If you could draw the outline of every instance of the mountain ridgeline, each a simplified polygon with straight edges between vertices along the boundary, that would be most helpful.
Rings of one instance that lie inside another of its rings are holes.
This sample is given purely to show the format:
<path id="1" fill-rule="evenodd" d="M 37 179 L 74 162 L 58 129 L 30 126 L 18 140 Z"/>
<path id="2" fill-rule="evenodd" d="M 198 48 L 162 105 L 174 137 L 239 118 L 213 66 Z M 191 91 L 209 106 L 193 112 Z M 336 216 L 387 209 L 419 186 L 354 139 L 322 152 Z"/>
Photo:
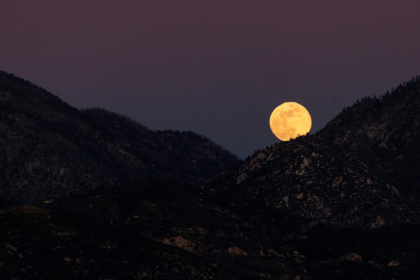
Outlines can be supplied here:
<path id="1" fill-rule="evenodd" d="M 416 77 L 378 98 L 366 97 L 352 106 L 345 109 L 317 134 L 326 140 L 352 152 L 362 159 L 370 168 L 376 174 L 391 184 L 395 185 L 401 193 L 420 198 L 420 81 L 420 77 Z"/>
<path id="2" fill-rule="evenodd" d="M 0 196 L 3 200 L 0 210 L 0 279 L 320 279 L 417 279 L 420 272 L 420 198 L 420 76 L 377 98 L 366 98 L 347 108 L 317 133 L 278 143 L 257 152 L 242 161 L 210 140 L 191 132 L 153 131 L 126 117 L 100 109 L 77 110 L 41 88 L 5 72 L 0 73 Z"/>
<path id="3" fill-rule="evenodd" d="M 245 192 L 252 199 L 264 201 L 267 206 L 277 209 L 281 209 L 298 216 L 322 221 L 340 227 L 360 227 L 373 228 L 388 225 L 418 221 L 418 205 L 417 200 L 420 190 L 420 78 L 417 77 L 379 98 L 365 98 L 350 107 L 346 108 L 323 129 L 315 134 L 297 138 L 292 141 L 278 143 L 254 154 L 245 160 L 238 168 L 223 173 L 214 179 L 214 184 L 219 185 L 234 195 Z"/>
<path id="4" fill-rule="evenodd" d="M 81 192 L 100 187 L 114 185 L 136 179 L 162 178 L 185 181 L 197 181 L 205 179 L 238 162 L 238 158 L 207 138 L 190 132 L 153 131 L 126 117 L 100 109 L 77 110 L 45 90 L 11 74 L 0 71 L 0 197 L 20 203 L 36 202 L 46 199 L 64 196 L 74 192 Z"/>
<path id="5" fill-rule="evenodd" d="M 323 139 L 316 135 L 311 135 L 283 143 L 279 143 L 256 153 L 238 168 L 223 175 L 221 180 L 225 185 L 224 189 L 233 195 L 245 192 L 248 197 L 254 200 L 264 201 L 266 206 L 286 211 L 294 215 L 342 227 L 361 227 L 373 228 L 380 227 L 386 224 L 402 223 L 411 220 L 415 215 L 409 211 L 409 207 L 400 196 L 399 191 L 392 185 L 371 173 L 369 167 L 355 155 L 338 147 L 327 145 Z M 216 178 L 216 182 L 220 182 L 220 178 Z"/>

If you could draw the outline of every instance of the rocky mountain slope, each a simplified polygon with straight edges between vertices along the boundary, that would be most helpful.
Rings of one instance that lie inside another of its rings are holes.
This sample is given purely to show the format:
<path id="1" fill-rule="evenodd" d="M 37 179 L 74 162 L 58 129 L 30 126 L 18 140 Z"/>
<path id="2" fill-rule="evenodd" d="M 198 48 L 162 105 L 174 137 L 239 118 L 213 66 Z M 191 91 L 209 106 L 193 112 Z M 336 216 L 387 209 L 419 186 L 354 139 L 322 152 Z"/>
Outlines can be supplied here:
<path id="1" fill-rule="evenodd" d="M 4 72 L 0 73 L 0 197 L 6 200 L 14 200 L 19 203 L 32 202 L 96 188 L 102 186 L 109 186 L 140 178 L 168 178 L 187 181 L 195 181 L 207 178 L 232 165 L 239 161 L 236 157 L 208 139 L 190 132 L 152 131 L 126 117 L 98 109 L 93 109 L 80 111 L 68 105 L 55 96 L 29 82 Z"/>
<path id="2" fill-rule="evenodd" d="M 294 215 L 316 220 L 341 227 L 351 227 L 374 228 L 391 224 L 408 222 L 416 216 L 409 205 L 399 193 L 397 189 L 372 173 L 367 165 L 353 154 L 336 146 L 327 144 L 323 139 L 316 135 L 311 135 L 296 139 L 292 141 L 279 143 L 257 152 L 243 163 L 239 168 L 226 172 L 212 182 L 215 188 L 221 187 L 230 192 L 232 196 L 245 193 L 249 199 L 260 201 L 271 208 L 286 211 Z"/>
<path id="3" fill-rule="evenodd" d="M 326 140 L 354 153 L 359 157 L 379 176 L 397 187 L 401 193 L 420 198 L 420 81 L 420 77 L 416 77 L 378 98 L 365 98 L 350 107 L 346 108 L 323 129 L 317 134 Z"/>

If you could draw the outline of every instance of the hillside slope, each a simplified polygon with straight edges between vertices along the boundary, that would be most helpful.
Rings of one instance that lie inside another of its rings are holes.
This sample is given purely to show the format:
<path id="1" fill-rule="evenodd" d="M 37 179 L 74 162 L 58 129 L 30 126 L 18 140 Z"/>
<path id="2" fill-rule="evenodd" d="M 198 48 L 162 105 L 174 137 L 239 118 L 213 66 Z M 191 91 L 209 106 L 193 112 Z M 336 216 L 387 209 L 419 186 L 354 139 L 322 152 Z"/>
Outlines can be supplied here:
<path id="1" fill-rule="evenodd" d="M 225 172 L 211 182 L 215 188 L 221 188 L 230 192 L 232 196 L 239 195 L 244 195 L 250 200 L 260 201 L 274 209 L 280 209 L 294 215 L 323 222 L 340 227 L 374 228 L 386 225 L 403 223 L 408 222 L 415 217 L 410 207 L 396 188 L 375 175 L 364 162 L 352 154 L 334 145 L 329 145 L 321 138 L 315 135 L 309 135 L 286 142 L 282 142 L 257 152 L 246 160 L 236 169 Z"/>
<path id="2" fill-rule="evenodd" d="M 126 117 L 99 109 L 93 109 L 80 111 L 63 102 L 57 97 L 27 81 L 4 72 L 0 73 L 0 198 L 26 203 L 88 190 L 103 186 L 109 186 L 140 178 L 168 178 L 186 181 L 195 181 L 204 179 L 238 162 L 236 157 L 208 139 L 190 132 L 158 132 L 150 130 Z"/>
<path id="3" fill-rule="evenodd" d="M 401 85 L 395 89 L 378 98 L 365 98 L 350 107 L 345 109 L 317 134 L 326 140 L 352 152 L 362 159 L 377 175 L 395 186 L 404 194 L 420 198 L 420 81 L 420 77 L 416 77 Z"/>

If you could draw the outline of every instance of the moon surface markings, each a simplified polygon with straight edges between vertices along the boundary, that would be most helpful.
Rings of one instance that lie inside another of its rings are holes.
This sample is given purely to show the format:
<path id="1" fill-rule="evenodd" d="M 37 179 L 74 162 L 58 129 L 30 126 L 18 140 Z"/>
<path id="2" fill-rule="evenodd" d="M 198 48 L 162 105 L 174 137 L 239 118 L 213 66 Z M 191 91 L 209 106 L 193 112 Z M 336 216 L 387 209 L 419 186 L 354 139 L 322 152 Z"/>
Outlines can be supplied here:
<path id="1" fill-rule="evenodd" d="M 312 120 L 310 115 L 306 108 L 298 103 L 294 102 L 285 102 L 279 106 L 274 109 L 270 117 L 270 122 L 269 120 L 270 127 L 274 135 L 278 138 L 283 141 L 288 141 L 301 135 L 306 135 L 310 131 L 312 124 Z"/>

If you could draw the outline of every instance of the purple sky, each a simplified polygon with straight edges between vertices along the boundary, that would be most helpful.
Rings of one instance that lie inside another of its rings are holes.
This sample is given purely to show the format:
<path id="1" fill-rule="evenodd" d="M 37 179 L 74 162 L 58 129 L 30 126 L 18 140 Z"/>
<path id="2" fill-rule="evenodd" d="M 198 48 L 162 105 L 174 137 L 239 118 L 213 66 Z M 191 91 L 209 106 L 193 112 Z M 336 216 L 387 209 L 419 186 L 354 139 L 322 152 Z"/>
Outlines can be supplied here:
<path id="1" fill-rule="evenodd" d="M 268 120 L 272 110 L 285 101 L 296 101 L 307 107 L 313 118 L 312 133 L 320 129 L 346 106 L 365 96 L 378 96 L 415 76 L 420 74 L 420 1 L 365 1 L 353 1 L 211 0 L 89 0 L 58 1 L 54 0 L 0 0 L 0 69 L 22 77 L 48 90 L 76 108 L 100 107 L 129 116 L 152 129 L 190 130 L 206 136 L 242 157 L 278 141 L 270 131 Z"/>

